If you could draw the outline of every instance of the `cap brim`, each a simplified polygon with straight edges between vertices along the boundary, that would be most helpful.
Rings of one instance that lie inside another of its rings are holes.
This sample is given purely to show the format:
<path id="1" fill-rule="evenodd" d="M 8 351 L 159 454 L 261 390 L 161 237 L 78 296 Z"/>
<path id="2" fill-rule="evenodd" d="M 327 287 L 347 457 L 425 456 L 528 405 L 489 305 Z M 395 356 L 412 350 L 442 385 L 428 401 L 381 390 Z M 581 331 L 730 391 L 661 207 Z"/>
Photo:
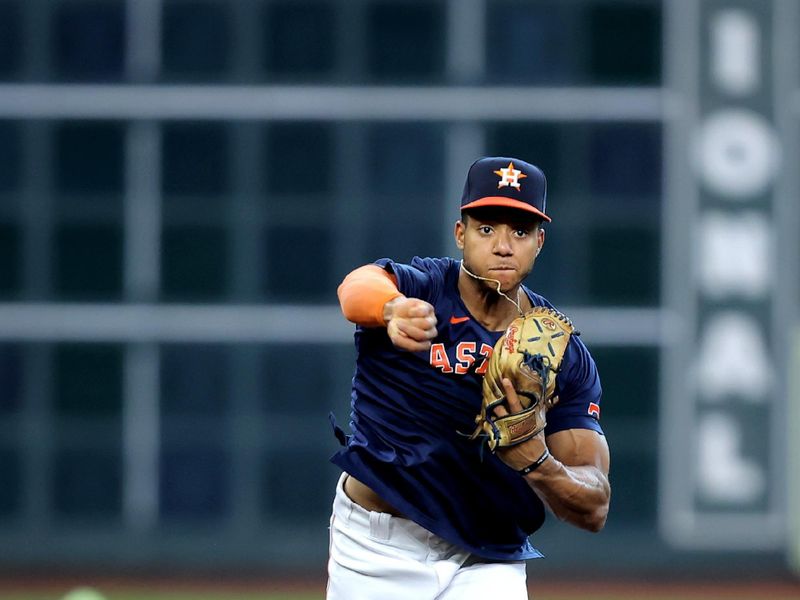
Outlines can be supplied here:
<path id="1" fill-rule="evenodd" d="M 552 219 L 530 204 L 526 203 L 506 197 L 493 197 L 491 196 L 482 198 L 465 205 L 461 206 L 461 210 L 466 210 L 476 208 L 497 206 L 517 209 L 534 214 L 550 223 Z"/>

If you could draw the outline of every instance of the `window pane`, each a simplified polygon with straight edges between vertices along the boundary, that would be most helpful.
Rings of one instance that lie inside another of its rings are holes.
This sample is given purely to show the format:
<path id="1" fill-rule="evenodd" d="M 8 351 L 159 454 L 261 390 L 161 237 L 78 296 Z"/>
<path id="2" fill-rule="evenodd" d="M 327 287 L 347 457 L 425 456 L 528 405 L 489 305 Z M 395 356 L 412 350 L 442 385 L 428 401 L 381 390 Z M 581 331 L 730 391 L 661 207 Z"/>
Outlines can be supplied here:
<path id="1" fill-rule="evenodd" d="M 228 251 L 225 231 L 221 228 L 201 227 L 166 227 L 163 236 L 162 273 L 162 284 L 163 294 L 166 298 L 190 300 L 220 298 L 225 294 L 228 275 Z"/>
<path id="2" fill-rule="evenodd" d="M 628 228 L 614 228 L 606 226 L 602 229 L 591 231 L 589 235 L 590 254 L 592 263 L 589 270 L 590 292 L 589 302 L 606 304 L 639 305 L 656 305 L 659 300 L 660 278 L 659 263 L 659 233 L 651 230 L 639 230 Z"/>
<path id="3" fill-rule="evenodd" d="M 649 524 L 655 523 L 658 492 L 658 484 L 657 477 L 658 469 L 657 462 L 653 454 L 645 450 L 636 454 L 622 453 L 615 453 L 613 459 L 613 491 L 614 499 L 610 510 L 615 523 L 629 525 L 634 523 Z M 653 444 L 657 443 L 654 438 Z"/>
<path id="4" fill-rule="evenodd" d="M 656 124 L 604 124 L 590 128 L 591 184 L 592 193 L 632 198 L 636 201 L 660 196 L 661 180 L 661 126 Z"/>
<path id="5" fill-rule="evenodd" d="M 0 414 L 7 414 L 17 412 L 23 405 L 22 393 L 23 365 L 21 346 L 3 342 L 0 346 Z"/>
<path id="6" fill-rule="evenodd" d="M 372 198 L 377 194 L 389 194 L 396 197 L 399 203 L 407 194 L 421 194 L 427 197 L 427 206 L 431 205 L 431 198 L 442 194 L 444 189 L 444 144 L 442 128 L 436 125 L 396 124 L 381 124 L 371 126 L 368 137 L 368 165 L 364 180 L 366 194 Z"/>
<path id="7" fill-rule="evenodd" d="M 445 29 L 444 6 L 439 2 L 417 2 L 385 3 L 372 3 L 367 9 L 367 57 L 368 73 L 372 78 L 383 81 L 428 81 L 442 77 L 444 66 Z"/>
<path id="8" fill-rule="evenodd" d="M 0 491 L 0 516 L 5 517 L 12 515 L 20 510 L 22 497 L 23 477 L 22 461 L 18 450 L 5 446 L 0 446 Z"/>
<path id="9" fill-rule="evenodd" d="M 588 55 L 589 68 L 594 83 L 605 84 L 658 84 L 661 79 L 661 22 L 660 3 L 645 4 L 591 3 L 587 10 L 587 16 L 589 36 Z"/>
<path id="10" fill-rule="evenodd" d="M 198 1 L 190 2 L 167 2 L 164 8 L 163 39 L 164 69 L 167 78 L 223 78 L 229 65 L 231 52 L 231 27 L 229 6 L 223 3 Z"/>
<path id="11" fill-rule="evenodd" d="M 223 125 L 216 123 L 176 123 L 164 125 L 163 132 L 164 167 L 163 172 L 163 189 L 166 194 L 212 196 L 225 194 L 229 189 L 228 159 L 229 153 L 227 132 Z"/>
<path id="12" fill-rule="evenodd" d="M 313 194 L 319 195 L 319 201 L 325 201 L 332 192 L 333 182 L 332 164 L 333 156 L 333 133 L 330 124 L 310 123 L 283 123 L 271 125 L 267 131 L 267 155 L 268 191 L 277 194 L 296 194 L 308 199 Z"/>
<path id="13" fill-rule="evenodd" d="M 19 293 L 20 289 L 20 267 L 22 262 L 21 249 L 21 240 L 20 229 L 16 225 L 4 224 L 0 224 L 0 298 L 6 298 L 13 297 Z"/>
<path id="14" fill-rule="evenodd" d="M 657 422 L 659 399 L 659 349 L 652 347 L 611 347 L 594 346 L 590 349 L 596 361 L 602 383 L 604 400 L 601 405 L 601 423 L 612 445 L 616 439 L 618 444 L 613 448 L 612 472 L 614 491 L 613 511 L 615 520 L 631 523 L 651 523 L 655 520 L 658 489 L 657 480 L 657 455 L 658 451 Z M 630 373 L 638 374 L 632 379 Z"/>
<path id="15" fill-rule="evenodd" d="M 63 193 L 79 194 L 94 193 L 121 194 L 124 183 L 123 171 L 124 167 L 124 127 L 121 123 L 98 122 L 71 122 L 62 124 L 55 129 L 55 164 L 57 189 Z"/>
<path id="16" fill-rule="evenodd" d="M 58 514 L 69 517 L 100 517 L 119 516 L 121 510 L 122 464 L 120 452 L 107 450 L 61 448 L 54 458 L 54 499 L 55 509 Z"/>
<path id="17" fill-rule="evenodd" d="M 100 1 L 90 2 L 65 2 L 54 11 L 55 16 L 54 29 L 55 42 L 52 46 L 54 70 L 60 79 L 108 81 L 121 79 L 124 66 L 124 3 Z"/>
<path id="18" fill-rule="evenodd" d="M 559 218 L 555 225 L 545 227 L 546 235 L 543 251 L 537 259 L 532 272 L 524 283 L 536 292 L 542 295 L 557 306 L 561 307 L 591 304 L 593 300 L 587 297 L 586 270 L 593 267 L 586 267 L 586 229 Z M 558 198 L 559 211 L 562 203 L 562 198 Z M 548 212 L 556 212 L 550 210 L 548 205 Z"/>
<path id="19" fill-rule="evenodd" d="M 22 154 L 20 128 L 19 124 L 11 121 L 0 121 L 0 192 L 16 190 L 19 186 L 22 163 Z M 0 20 L 0 31 L 2 28 L 2 23 Z"/>
<path id="20" fill-rule="evenodd" d="M 298 397 L 303 399 L 304 412 L 309 413 L 317 412 L 324 414 L 329 410 L 332 403 L 330 395 L 333 387 L 331 363 L 335 360 L 336 351 L 330 345 L 290 344 L 282 344 L 265 347 L 262 361 L 261 378 L 261 387 L 263 399 L 263 408 L 266 414 L 284 413 L 288 415 L 296 415 Z M 308 364 L 314 364 L 314 369 L 308 370 Z"/>
<path id="21" fill-rule="evenodd" d="M 365 261 L 371 261 L 383 257 L 389 257 L 402 262 L 409 262 L 413 256 L 436 256 L 441 255 L 446 232 L 443 232 L 438 218 L 430 218 L 432 202 L 438 207 L 439 199 L 433 200 L 429 196 L 418 195 L 405 198 L 403 206 L 391 201 L 370 207 L 365 244 Z M 409 218 L 410 214 L 420 216 L 416 218 Z"/>
<path id="22" fill-rule="evenodd" d="M 163 412 L 172 415 L 220 415 L 224 413 L 229 395 L 228 384 L 230 373 L 227 348 L 223 346 L 182 344 L 162 346 L 161 354 L 161 399 Z"/>
<path id="23" fill-rule="evenodd" d="M 266 23 L 264 41 L 265 65 L 270 74 L 280 77 L 320 76 L 330 73 L 335 65 L 334 29 L 336 26 L 334 8 L 331 2 L 309 2 L 293 0 L 289 2 L 276 2 L 268 4 L 265 11 Z"/>
<path id="24" fill-rule="evenodd" d="M 65 416 L 107 416 L 120 417 L 122 402 L 122 362 L 123 354 L 121 346 L 109 344 L 58 344 L 54 356 L 54 387 L 55 407 L 58 413 Z"/>
<path id="25" fill-rule="evenodd" d="M 568 8 L 558 3 L 540 3 L 535 4 L 503 1 L 490 3 L 486 18 L 487 79 L 494 83 L 523 84 L 566 83 L 576 79 L 572 45 L 573 41 L 569 34 Z"/>
<path id="26" fill-rule="evenodd" d="M 602 384 L 604 397 L 610 400 L 602 406 L 602 418 L 629 417 L 639 417 L 656 418 L 658 411 L 658 381 L 659 373 L 658 351 L 651 347 L 592 347 L 591 352 L 597 364 Z M 634 378 L 630 377 L 631 372 L 638 375 Z"/>
<path id="27" fill-rule="evenodd" d="M 269 228 L 266 237 L 266 275 L 262 287 L 270 298 L 285 301 L 331 301 L 332 285 L 331 277 L 333 248 L 330 229 L 321 227 L 296 227 Z"/>
<path id="28" fill-rule="evenodd" d="M 74 299 L 111 299 L 120 298 L 122 291 L 122 243 L 123 233 L 121 227 L 96 225 L 62 225 L 56 229 L 54 262 L 55 270 L 55 288 L 61 295 Z"/>
<path id="29" fill-rule="evenodd" d="M 415 255 L 440 255 L 443 233 L 437 215 L 444 191 L 444 150 L 443 131 L 438 125 L 396 124 L 371 125 L 367 138 L 368 148 L 367 152 L 368 160 L 362 192 L 367 199 L 364 225 L 366 229 L 366 258 L 371 260 L 386 256 L 406 261 Z"/>
<path id="30" fill-rule="evenodd" d="M 335 482 L 333 475 L 326 482 L 324 477 L 298 477 L 297 473 L 308 473 L 310 465 L 322 465 L 326 463 L 329 455 L 326 445 L 325 450 L 305 448 L 295 448 L 278 451 L 268 451 L 264 458 L 264 474 L 262 494 L 263 511 L 274 518 L 300 521 L 306 523 L 312 519 L 323 519 L 330 513 L 330 504 Z M 323 470 L 319 468 L 317 475 Z M 326 472 L 334 472 L 331 468 Z"/>
<path id="31" fill-rule="evenodd" d="M 0 2 L 0 79 L 11 79 L 18 72 L 22 58 L 21 11 L 20 2 Z"/>
<path id="32" fill-rule="evenodd" d="M 230 461 L 224 452 L 218 447 L 208 445 L 178 450 L 166 450 L 161 457 L 160 498 L 160 512 L 162 519 L 204 519 L 224 517 L 228 510 Z"/>

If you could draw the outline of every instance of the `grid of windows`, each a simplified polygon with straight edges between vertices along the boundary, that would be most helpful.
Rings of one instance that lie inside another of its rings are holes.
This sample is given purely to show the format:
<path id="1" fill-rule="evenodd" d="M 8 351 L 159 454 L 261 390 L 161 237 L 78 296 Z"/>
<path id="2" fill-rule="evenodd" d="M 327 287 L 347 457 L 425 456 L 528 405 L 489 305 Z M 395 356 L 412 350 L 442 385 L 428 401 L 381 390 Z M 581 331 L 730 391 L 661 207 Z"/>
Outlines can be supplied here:
<path id="1" fill-rule="evenodd" d="M 334 245 L 362 243 L 350 251 L 366 260 L 388 255 L 408 259 L 414 254 L 439 254 L 442 225 L 434 219 L 406 218 L 429 213 L 430 202 L 443 202 L 444 137 L 447 125 L 367 124 L 367 162 L 356 186 L 364 206 L 361 223 L 351 224 L 366 230 L 364 237 L 339 236 L 330 228 L 338 202 L 350 201 L 336 193 L 344 184 L 337 170 L 336 141 L 362 126 L 348 124 L 291 122 L 258 126 L 263 145 L 258 163 L 266 167 L 246 174 L 247 181 L 232 181 L 231 156 L 242 156 L 248 148 L 235 144 L 232 127 L 217 123 L 165 124 L 162 130 L 163 211 L 161 289 L 164 300 L 217 301 L 231 297 L 234 272 L 249 272 L 253 295 L 242 300 L 325 301 L 341 267 L 331 263 Z M 524 156 L 541 165 L 549 176 L 549 206 L 555 220 L 536 280 L 551 295 L 571 304 L 656 304 L 659 274 L 653 267 L 659 246 L 661 127 L 654 124 L 513 123 L 485 124 L 487 152 Z M 50 235 L 52 280 L 47 300 L 116 300 L 122 296 L 124 235 L 122 213 L 125 127 L 118 123 L 70 122 L 52 125 L 52 166 L 39 165 L 53 176 L 55 220 Z M 22 285 L 24 226 L 19 212 L 8 207 L 0 216 L 0 262 L 0 295 L 16 297 Z M 243 210 L 255 216 L 262 256 L 237 265 L 231 255 L 237 212 Z M 21 166 L 17 141 L 30 125 L 5 122 L 10 162 Z M 551 267 L 569 265 L 570 278 L 549 276 Z M 22 168 L 15 168 L 6 179 L 7 189 L 13 190 Z M 233 189 L 253 190 L 238 203 L 232 202 Z M 597 265 L 581 275 L 587 257 Z"/>
<path id="2" fill-rule="evenodd" d="M 446 181 L 454 122 L 249 121 L 152 121 L 159 142 L 151 164 L 159 223 L 154 302 L 334 304 L 336 283 L 351 267 L 385 256 L 401 260 L 456 251 L 444 241 L 441 205 L 456 205 Z M 210 343 L 153 345 L 158 381 L 157 523 L 162 524 L 232 523 L 249 510 L 258 523 L 324 523 L 330 501 L 319 481 L 332 484 L 335 473 L 323 465 L 336 446 L 325 419 L 331 408 L 345 420 L 353 348 L 327 343 L 246 348 Z M 149 83 L 307 83 L 404 86 L 466 83 L 448 70 L 448 13 L 455 4 L 439 0 L 257 0 L 162 0 L 160 52 Z M 132 229 L 127 219 L 132 174 L 130 138 L 137 121 L 91 120 L 0 121 L 0 300 L 47 302 L 126 302 L 141 297 L 127 287 Z M 659 298 L 659 248 L 661 123 L 505 121 L 477 123 L 485 154 L 518 155 L 538 164 L 549 174 L 549 210 L 555 219 L 530 285 L 560 305 L 656 306 Z M 0 414 L 51 431 L 53 442 L 42 449 L 20 436 L 4 438 L 0 450 L 0 522 L 39 517 L 22 500 L 39 493 L 58 522 L 125 526 L 126 449 L 123 445 L 129 343 L 0 344 Z M 634 2 L 486 0 L 484 70 L 467 82 L 482 85 L 658 85 L 661 79 L 660 2 Z M 0 82 L 140 83 L 140 72 L 129 69 L 131 14 L 122 0 L 61 0 L 55 2 L 0 0 Z M 654 423 L 658 369 L 654 349 L 597 351 L 608 401 L 607 415 L 639 424 Z M 650 447 L 615 447 L 617 496 L 623 498 L 619 518 L 653 527 L 656 497 L 632 493 L 641 469 L 655 474 L 654 435 Z M 631 362 L 642 375 L 636 402 L 625 404 Z M 43 465 L 49 479 L 41 486 L 27 476 L 25 464 Z M 303 445 L 286 433 L 304 427 L 319 428 Z M 296 477 L 296 473 L 324 470 L 320 477 Z"/>
<path id="3" fill-rule="evenodd" d="M 423 84 L 443 84 L 449 81 L 446 65 L 446 0 L 355 0 L 345 3 L 334 0 L 255 0 L 249 3 L 226 0 L 161 0 L 160 80 L 166 82 L 230 82 L 234 81 Z M 624 1 L 486 0 L 486 18 L 482 33 L 486 50 L 485 82 L 495 84 L 609 84 L 640 85 L 659 84 L 661 76 L 661 5 L 655 0 Z M 70 82 L 117 82 L 126 80 L 126 31 L 131 27 L 124 0 L 60 0 L 50 3 L 1 0 L 0 5 L 0 80 L 10 81 L 36 79 Z M 48 29 L 50 37 L 30 33 L 33 27 Z M 42 54 L 47 58 L 45 68 L 33 67 Z"/>

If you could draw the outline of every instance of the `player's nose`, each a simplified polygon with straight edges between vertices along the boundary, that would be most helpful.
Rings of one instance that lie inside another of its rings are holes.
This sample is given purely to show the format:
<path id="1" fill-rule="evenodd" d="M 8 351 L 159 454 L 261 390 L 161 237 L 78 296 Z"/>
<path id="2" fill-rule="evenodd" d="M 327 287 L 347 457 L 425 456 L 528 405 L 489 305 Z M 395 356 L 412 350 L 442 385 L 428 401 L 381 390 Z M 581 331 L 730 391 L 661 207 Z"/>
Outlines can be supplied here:
<path id="1" fill-rule="evenodd" d="M 512 247 L 510 236 L 504 233 L 500 233 L 496 238 L 493 250 L 496 254 L 503 255 L 509 255 L 513 253 L 513 245 Z"/>

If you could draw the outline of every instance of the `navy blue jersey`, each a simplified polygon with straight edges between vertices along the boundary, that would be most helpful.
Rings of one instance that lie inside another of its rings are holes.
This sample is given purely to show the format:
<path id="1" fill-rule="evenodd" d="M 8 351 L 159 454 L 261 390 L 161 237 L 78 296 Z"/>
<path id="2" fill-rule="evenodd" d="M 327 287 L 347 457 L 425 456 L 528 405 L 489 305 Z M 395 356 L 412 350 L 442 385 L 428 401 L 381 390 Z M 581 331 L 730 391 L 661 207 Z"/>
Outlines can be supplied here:
<path id="1" fill-rule="evenodd" d="M 355 339 L 357 355 L 351 398 L 351 433 L 344 447 L 330 460 L 372 488 L 375 492 L 409 518 L 444 539 L 487 559 L 516 560 L 542 556 L 527 540 L 544 522 L 546 508 L 521 476 L 467 436 L 475 427 L 474 419 L 481 407 L 481 386 L 488 359 L 502 332 L 488 331 L 469 314 L 458 292 L 459 261 L 449 258 L 414 258 L 409 266 L 384 259 L 376 263 L 397 277 L 398 289 L 406 296 L 425 300 L 434 306 L 438 333 L 429 351 L 415 352 L 400 351 L 391 342 L 384 328 L 356 328 Z M 548 411 L 546 435 L 565 429 L 591 429 L 603 434 L 598 421 L 601 387 L 594 360 L 578 337 L 571 336 L 555 386 L 561 402 Z M 547 300 L 525 288 L 534 306 L 551 306 Z"/>

